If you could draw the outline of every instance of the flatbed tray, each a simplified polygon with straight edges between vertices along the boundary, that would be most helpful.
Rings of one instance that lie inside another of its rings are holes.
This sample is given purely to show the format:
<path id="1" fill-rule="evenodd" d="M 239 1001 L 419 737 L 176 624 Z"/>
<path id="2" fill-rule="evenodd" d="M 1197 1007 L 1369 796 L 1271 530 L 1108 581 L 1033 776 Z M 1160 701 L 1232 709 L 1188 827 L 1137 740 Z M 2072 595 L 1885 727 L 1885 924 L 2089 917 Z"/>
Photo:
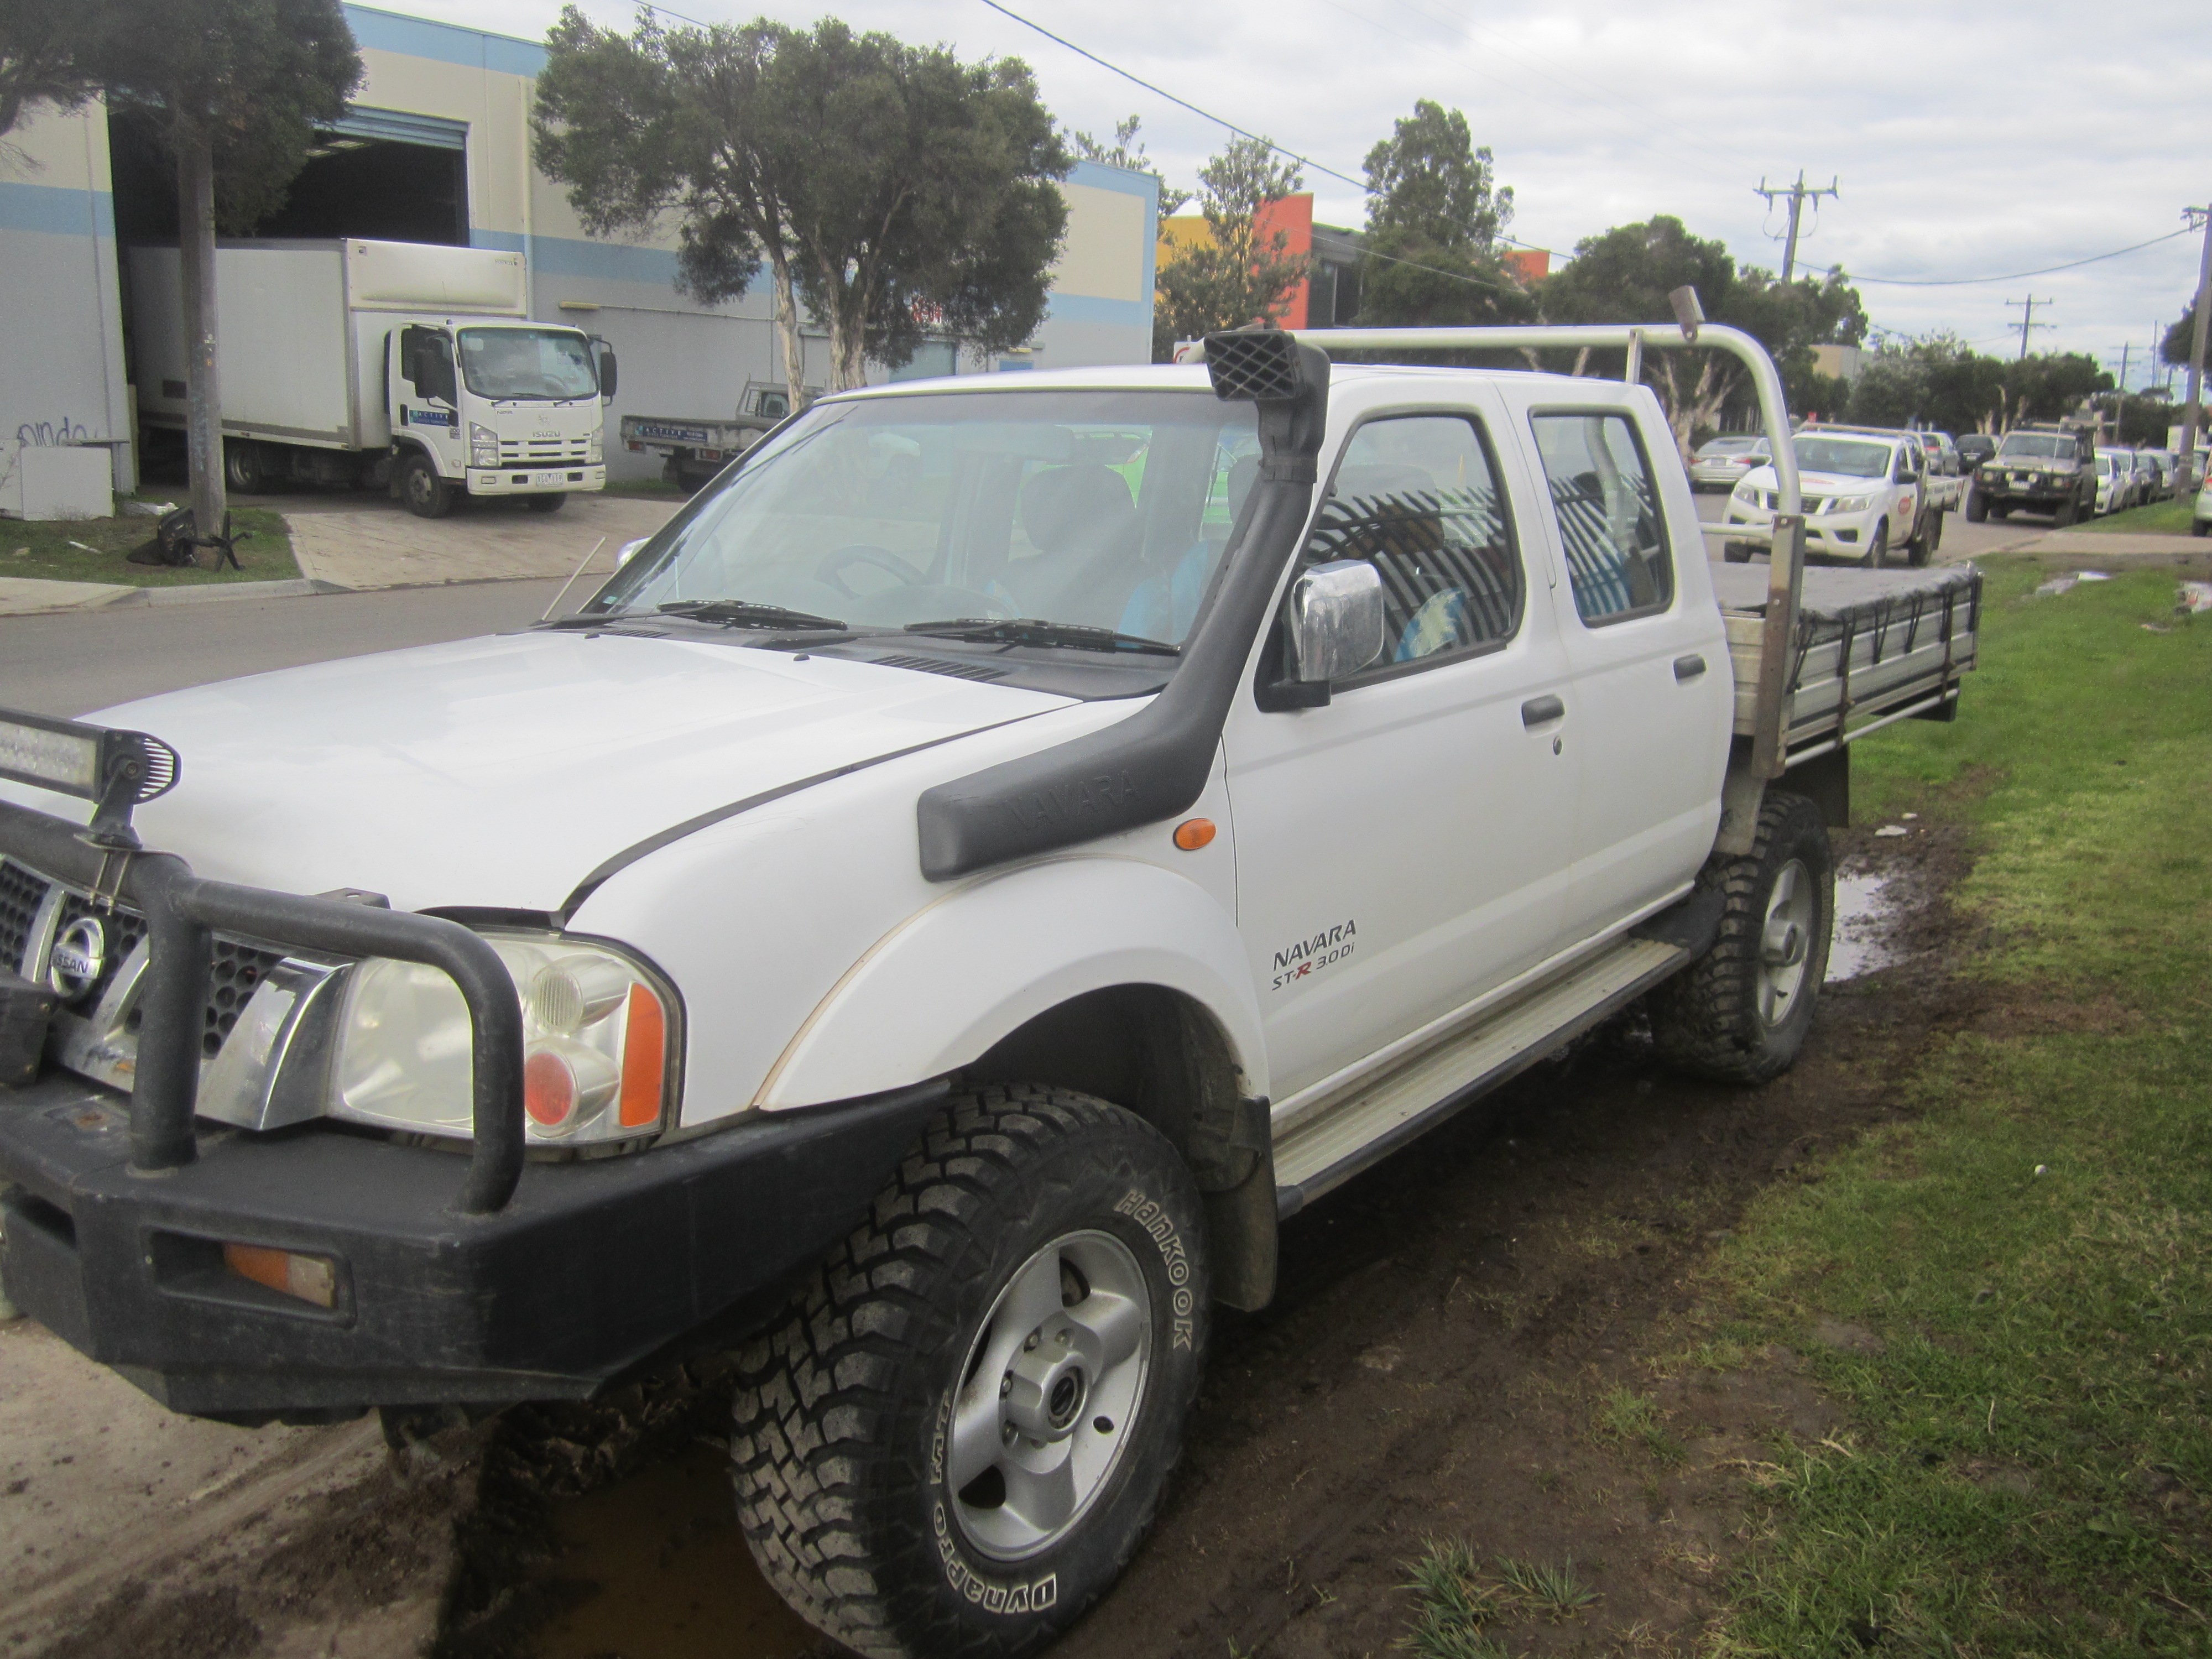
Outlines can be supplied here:
<path id="1" fill-rule="evenodd" d="M 1802 574 L 1793 667 L 1782 723 L 1784 747 L 1790 750 L 1851 738 L 1874 723 L 1929 699 L 1954 697 L 1959 677 L 1974 665 L 1982 582 L 1979 570 L 1969 565 L 1874 570 L 1808 567 Z M 1740 735 L 1753 735 L 1770 573 L 1766 564 L 1715 562 L 1710 565 L 1716 595 L 1726 624 L 1736 689 L 1735 729 Z"/>

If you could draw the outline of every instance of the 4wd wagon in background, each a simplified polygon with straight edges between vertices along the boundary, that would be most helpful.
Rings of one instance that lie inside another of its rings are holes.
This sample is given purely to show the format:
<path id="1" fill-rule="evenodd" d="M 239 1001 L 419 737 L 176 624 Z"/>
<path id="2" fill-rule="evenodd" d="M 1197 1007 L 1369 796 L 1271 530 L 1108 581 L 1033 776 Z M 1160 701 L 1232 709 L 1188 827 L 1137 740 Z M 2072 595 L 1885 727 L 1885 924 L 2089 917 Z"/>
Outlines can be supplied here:
<path id="1" fill-rule="evenodd" d="M 1796 459 L 1778 443 L 1771 566 L 1713 564 L 1660 406 L 1643 386 L 1491 370 L 1332 366 L 1322 352 L 1686 345 L 1670 329 L 1224 333 L 1199 367 L 1120 368 L 881 387 L 821 400 L 727 467 L 574 616 L 513 633 L 206 685 L 71 721 L 0 715 L 0 1277 L 25 1311 L 178 1410 L 234 1422 L 332 1419 L 375 1407 L 399 1437 L 456 1407 L 590 1395 L 686 1342 L 739 1345 L 732 1455 L 743 1529 L 768 1579 L 821 1630 L 871 1656 L 1030 1653 L 1110 1585 L 1157 1511 L 1201 1376 L 1212 1307 L 1261 1308 L 1274 1292 L 1277 1223 L 1640 998 L 1673 1064 L 1749 1086 L 1790 1066 L 1814 1015 L 1832 928 L 1831 825 L 1847 811 L 1849 743 L 1894 720 L 1950 717 L 1974 654 L 1979 580 L 1972 571 L 1805 572 Z M 1788 435 L 1779 377 L 1748 336 L 1705 329 L 1752 372 L 1768 432 Z"/>
<path id="2" fill-rule="evenodd" d="M 2089 429 L 2063 423 L 2023 425 L 2003 435 L 1994 455 L 1975 471 L 1964 510 L 1970 522 L 1981 522 L 1992 514 L 2002 519 L 2016 509 L 2051 513 L 2061 527 L 2094 516 L 2097 502 L 2094 435 Z"/>

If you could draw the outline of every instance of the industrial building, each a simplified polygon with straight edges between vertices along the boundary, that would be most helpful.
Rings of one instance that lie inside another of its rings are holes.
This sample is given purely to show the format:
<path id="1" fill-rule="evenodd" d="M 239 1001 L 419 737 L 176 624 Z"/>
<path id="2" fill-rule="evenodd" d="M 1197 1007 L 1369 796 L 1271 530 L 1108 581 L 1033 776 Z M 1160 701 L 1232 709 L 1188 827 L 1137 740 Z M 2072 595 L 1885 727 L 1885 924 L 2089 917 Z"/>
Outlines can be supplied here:
<path id="1" fill-rule="evenodd" d="M 323 134 L 283 210 L 254 228 L 259 238 L 357 237 L 464 245 L 520 252 L 527 263 L 532 315 L 585 326 L 617 348 L 623 369 L 609 427 L 623 414 L 728 415 L 747 380 L 781 382 L 785 369 L 766 278 L 737 301 L 702 307 L 676 293 L 675 231 L 635 244 L 586 235 L 559 185 L 538 172 L 530 160 L 528 119 L 542 45 L 355 4 L 344 8 L 368 73 L 345 120 Z M 173 175 L 145 133 L 94 103 L 75 112 L 38 111 L 0 148 L 0 505 L 26 447 L 107 446 L 118 489 L 136 487 L 125 247 L 176 237 Z M 1061 186 L 1071 210 L 1065 248 L 1054 271 L 1049 317 L 1028 349 L 986 362 L 949 340 L 931 342 L 896 378 L 1149 360 L 1159 187 L 1153 176 L 1082 161 Z M 648 476 L 659 458 L 610 452 L 610 477 Z M 821 384 L 828 365 L 827 337 L 808 326 L 809 384 Z"/>

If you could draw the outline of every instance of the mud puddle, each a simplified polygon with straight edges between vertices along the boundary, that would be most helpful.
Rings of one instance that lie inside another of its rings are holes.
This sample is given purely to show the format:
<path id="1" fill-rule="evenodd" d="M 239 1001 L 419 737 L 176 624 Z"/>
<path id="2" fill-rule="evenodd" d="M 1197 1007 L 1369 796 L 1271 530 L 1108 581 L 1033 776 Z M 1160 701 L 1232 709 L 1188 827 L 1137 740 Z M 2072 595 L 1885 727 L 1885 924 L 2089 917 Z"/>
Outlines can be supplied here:
<path id="1" fill-rule="evenodd" d="M 1890 893 L 1891 873 L 1864 866 L 1854 870 L 1848 866 L 1839 871 L 1836 878 L 1834 923 L 1825 980 L 1831 984 L 1853 980 L 1892 966 L 1904 959 L 1904 952 L 1893 942 L 1897 923 L 1897 902 Z"/>

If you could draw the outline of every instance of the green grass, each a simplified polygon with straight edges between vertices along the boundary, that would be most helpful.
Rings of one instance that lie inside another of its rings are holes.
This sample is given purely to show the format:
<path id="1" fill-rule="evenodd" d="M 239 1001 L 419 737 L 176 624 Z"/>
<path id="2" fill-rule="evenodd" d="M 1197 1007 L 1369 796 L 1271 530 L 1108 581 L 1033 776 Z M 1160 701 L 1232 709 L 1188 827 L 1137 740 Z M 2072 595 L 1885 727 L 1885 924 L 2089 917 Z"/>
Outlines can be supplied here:
<path id="1" fill-rule="evenodd" d="M 1589 1610 L 1598 1596 L 1580 1582 L 1571 1560 L 1555 1565 L 1501 1557 L 1486 1568 L 1464 1540 L 1427 1540 L 1421 1558 L 1412 1565 L 1407 1588 L 1414 1591 L 1418 1609 L 1413 1627 L 1397 1644 L 1424 1659 L 1507 1659 L 1510 1650 L 1486 1628 L 1499 1619 L 1539 1617 L 1558 1623 Z"/>
<path id="2" fill-rule="evenodd" d="M 242 570 L 213 571 L 130 563 L 125 555 L 152 540 L 158 520 L 139 516 L 54 521 L 0 520 L 0 577 L 149 586 L 295 579 L 299 575 L 285 521 L 280 514 L 264 508 L 242 507 L 233 509 L 234 529 L 252 534 L 236 547 Z"/>
<path id="3" fill-rule="evenodd" d="M 1638 1445 L 1660 1464 L 1672 1466 L 1682 1462 L 1686 1453 L 1683 1444 L 1667 1428 L 1655 1401 L 1624 1387 L 1617 1387 L 1607 1394 L 1598 1412 L 1598 1428 L 1602 1436 L 1618 1442 Z"/>
<path id="4" fill-rule="evenodd" d="M 608 483 L 604 488 L 604 494 L 611 495 L 673 501 L 687 500 L 693 492 L 664 479 L 631 479 Z"/>
<path id="5" fill-rule="evenodd" d="M 2185 494 L 2168 501 L 2149 504 L 2089 522 L 2078 527 L 2088 531 L 2184 535 L 2190 533 L 2195 497 Z"/>
<path id="6" fill-rule="evenodd" d="M 1963 969 L 1992 1005 L 1977 1030 L 1931 1041 L 1904 1090 L 1917 1115 L 1835 1158 L 1817 1186 L 1777 1188 L 1753 1207 L 1717 1263 L 1734 1309 L 1716 1341 L 1795 1346 L 1851 1423 L 1818 1446 L 1778 1446 L 1768 1476 L 1766 1528 L 1739 1570 L 1721 1651 L 1811 1659 L 1881 1652 L 1985 1656 L 2212 1655 L 2212 626 L 2175 617 L 2173 574 L 2145 572 L 2033 598 L 2033 568 L 2000 560 L 1990 574 L 1982 659 L 1954 726 L 1903 725 L 1854 751 L 1861 817 L 1912 808 L 1971 824 L 1980 859 L 1953 900 L 1988 924 L 1988 941 Z M 1885 1338 L 1881 1352 L 1830 1352 L 1808 1339 L 1820 1317 L 1858 1321 Z"/>

